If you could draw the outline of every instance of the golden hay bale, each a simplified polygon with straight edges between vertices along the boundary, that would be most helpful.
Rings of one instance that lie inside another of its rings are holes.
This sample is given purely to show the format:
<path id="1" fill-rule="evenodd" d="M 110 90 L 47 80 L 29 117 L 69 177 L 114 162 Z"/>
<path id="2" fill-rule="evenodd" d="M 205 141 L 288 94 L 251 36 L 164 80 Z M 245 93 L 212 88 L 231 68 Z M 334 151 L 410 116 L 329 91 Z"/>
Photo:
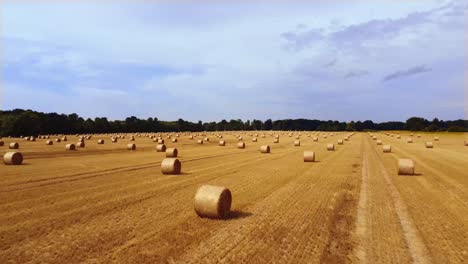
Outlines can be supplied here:
<path id="1" fill-rule="evenodd" d="M 181 170 L 181 164 L 179 160 L 175 158 L 164 158 L 161 164 L 161 170 L 163 174 L 180 174 Z"/>
<path id="2" fill-rule="evenodd" d="M 240 142 L 237 144 L 237 148 L 242 149 L 246 148 L 245 147 L 245 143 L 244 142 Z"/>
<path id="3" fill-rule="evenodd" d="M 128 143 L 130 144 L 127 144 L 127 150 L 136 150 L 136 144 L 132 143 Z"/>
<path id="4" fill-rule="evenodd" d="M 135 141 L 135 139 L 132 135 L 129 140 L 131 141 Z"/>
<path id="5" fill-rule="evenodd" d="M 378 145 L 382 145 L 382 140 L 377 140 L 376 143 Z"/>
<path id="6" fill-rule="evenodd" d="M 314 162 L 315 160 L 315 153 L 312 151 L 304 151 L 303 158 L 304 156 L 304 162 Z"/>
<path id="7" fill-rule="evenodd" d="M 62 141 L 67 141 L 67 137 L 65 135 L 62 139 Z"/>
<path id="8" fill-rule="evenodd" d="M 3 158 L 4 160 L 4 164 L 9 165 L 18 165 L 22 164 L 23 160 L 23 157 L 21 153 L 19 152 L 9 152 L 5 153 Z"/>
<path id="9" fill-rule="evenodd" d="M 297 136 L 294 138 L 298 139 L 301 137 Z"/>
<path id="10" fill-rule="evenodd" d="M 100 139 L 96 142 L 99 144 L 104 144 L 104 140 L 102 139 Z"/>
<path id="11" fill-rule="evenodd" d="M 412 175 L 414 174 L 415 166 L 413 160 L 409 159 L 398 159 L 398 175 Z"/>
<path id="12" fill-rule="evenodd" d="M 65 147 L 66 150 L 75 150 L 76 148 L 75 144 L 67 144 Z"/>
<path id="13" fill-rule="evenodd" d="M 204 141 L 209 142 L 209 138 L 207 136 L 206 138 L 205 136 Z"/>
<path id="14" fill-rule="evenodd" d="M 407 143 L 413 143 L 413 139 L 411 138 L 407 138 Z"/>
<path id="15" fill-rule="evenodd" d="M 113 143 L 117 143 L 118 141 L 119 140 L 115 137 L 116 138 L 112 138 L 111 141 Z"/>
<path id="16" fill-rule="evenodd" d="M 177 143 L 178 141 L 178 139 L 177 138 L 173 138 L 172 141 L 173 143 Z"/>
<path id="17" fill-rule="evenodd" d="M 300 140 L 295 140 L 294 142 L 294 146 L 300 146 L 301 145 Z"/>
<path id="18" fill-rule="evenodd" d="M 167 157 L 170 158 L 168 157 L 176 158 L 178 156 L 178 152 L 177 148 L 167 148 L 166 153 L 166 157 Z"/>
<path id="19" fill-rule="evenodd" d="M 399 135 L 396 136 L 397 139 L 401 139 L 401 136 Z"/>
<path id="20" fill-rule="evenodd" d="M 13 142 L 9 144 L 9 149 L 18 149 L 19 148 L 19 144 L 17 142 Z"/>
<path id="21" fill-rule="evenodd" d="M 157 152 L 165 152 L 166 150 L 166 146 L 163 144 L 158 144 L 156 147 Z"/>
<path id="22" fill-rule="evenodd" d="M 190 135 L 189 138 L 190 139 L 192 140 L 193 139 L 193 135 Z"/>
<path id="23" fill-rule="evenodd" d="M 347 135 L 344 139 L 345 141 L 349 141 L 349 137 Z"/>
<path id="24" fill-rule="evenodd" d="M 333 143 L 329 143 L 328 145 L 327 143 L 327 149 L 328 151 L 332 151 L 336 148 L 334 148 L 334 144 Z"/>
<path id="25" fill-rule="evenodd" d="M 468 140 L 465 140 L 464 142 L 464 146 L 468 146 Z"/>
<path id="26" fill-rule="evenodd" d="M 252 142 L 257 142 L 257 138 L 255 136 L 253 139 L 252 137 Z"/>
<path id="27" fill-rule="evenodd" d="M 165 142 L 165 140 L 164 139 L 161 139 L 157 140 L 157 143 L 160 144 L 164 144 Z"/>
<path id="28" fill-rule="evenodd" d="M 439 141 L 439 137 L 437 136 L 435 136 L 434 139 L 434 141 Z"/>
<path id="29" fill-rule="evenodd" d="M 383 145 L 383 152 L 386 153 L 390 153 L 391 151 L 391 145 Z"/>
<path id="30" fill-rule="evenodd" d="M 197 144 L 204 144 L 204 141 L 200 139 L 198 141 L 197 139 Z"/>
<path id="31" fill-rule="evenodd" d="M 49 140 L 48 139 L 45 143 L 47 144 L 45 145 L 53 145 L 53 141 Z"/>
<path id="32" fill-rule="evenodd" d="M 275 138 L 274 141 L 274 143 L 279 143 L 279 138 Z"/>
<path id="33" fill-rule="evenodd" d="M 417 137 L 420 138 L 422 136 L 419 134 L 417 134 Z"/>
<path id="34" fill-rule="evenodd" d="M 34 142 L 35 140 L 36 142 L 36 138 L 32 136 L 31 136 L 29 140 Z"/>
<path id="35" fill-rule="evenodd" d="M 239 141 L 242 141 L 243 139 L 240 135 L 238 138 Z"/>
<path id="36" fill-rule="evenodd" d="M 232 200 L 232 195 L 229 189 L 220 186 L 206 185 L 202 185 L 197 191 L 194 200 L 194 207 L 196 214 L 200 217 L 205 218 L 225 218 L 229 216 Z"/>
<path id="37" fill-rule="evenodd" d="M 59 143 L 62 141 L 60 140 L 62 139 L 58 138 L 54 140 Z"/>
<path id="38" fill-rule="evenodd" d="M 264 138 L 267 136 L 264 134 L 263 133 L 261 137 Z"/>
<path id="39" fill-rule="evenodd" d="M 4 146 L 4 141 L 1 141 L 0 139 L 0 146 Z"/>
<path id="40" fill-rule="evenodd" d="M 220 146 L 225 146 L 225 141 L 224 140 L 220 140 L 218 144 Z"/>
<path id="41" fill-rule="evenodd" d="M 344 143 L 342 139 L 340 139 L 337 141 L 339 145 L 343 145 L 343 143 Z"/>
<path id="42" fill-rule="evenodd" d="M 318 141 L 318 137 L 313 137 L 313 141 Z"/>
<path id="43" fill-rule="evenodd" d="M 428 141 L 428 142 L 425 143 L 425 147 L 428 148 L 433 148 L 433 142 Z"/>
<path id="44" fill-rule="evenodd" d="M 91 140 L 92 138 L 92 136 L 90 135 L 88 136 L 86 136 L 87 141 L 88 140 Z"/>
<path id="45" fill-rule="evenodd" d="M 270 146 L 268 145 L 262 145 L 260 148 L 260 152 L 263 153 L 270 153 Z"/>
<path id="46" fill-rule="evenodd" d="M 78 143 L 77 141 L 76 147 L 82 148 L 86 147 L 85 146 L 84 140 L 83 142 L 79 141 Z"/>

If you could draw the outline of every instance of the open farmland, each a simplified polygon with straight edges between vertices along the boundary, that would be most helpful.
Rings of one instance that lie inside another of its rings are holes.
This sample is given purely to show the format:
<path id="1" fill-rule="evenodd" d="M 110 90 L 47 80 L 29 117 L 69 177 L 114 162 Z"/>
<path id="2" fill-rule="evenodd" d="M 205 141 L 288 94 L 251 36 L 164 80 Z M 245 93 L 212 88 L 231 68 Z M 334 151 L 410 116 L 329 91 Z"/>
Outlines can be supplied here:
<path id="1" fill-rule="evenodd" d="M 374 133 L 374 137 L 391 146 L 391 153 L 384 153 L 368 133 L 355 133 L 341 145 L 338 141 L 351 133 L 309 132 L 285 132 L 260 131 L 205 133 L 210 141 L 197 144 L 206 135 L 182 133 L 161 134 L 166 146 L 178 148 L 182 169 L 181 175 L 162 175 L 161 162 L 165 157 L 165 152 L 156 152 L 156 143 L 144 134 L 135 137 L 136 151 L 127 150 L 130 134 L 113 144 L 109 135 L 95 135 L 85 142 L 85 147 L 72 151 L 65 150 L 65 144 L 77 142 L 76 135 L 68 135 L 68 140 L 47 145 L 44 138 L 32 142 L 17 138 L 3 138 L 2 155 L 8 151 L 9 142 L 18 142 L 25 161 L 19 166 L 0 165 L 0 263 L 75 263 L 79 262 L 96 263 L 388 263 L 462 263 L 468 259 L 468 147 L 463 144 L 468 137 L 467 133 L 421 133 L 413 135 L 413 143 L 407 143 L 409 132 Z M 217 220 L 197 217 L 193 208 L 195 191 L 203 184 L 226 186 L 233 194 L 231 213 L 229 219 Z M 398 158 L 409 158 L 415 162 L 415 176 L 398 176 L 397 162 Z M 303 151 L 315 151 L 315 162 L 303 162 Z M 245 149 L 237 148 L 238 139 L 233 134 L 242 135 Z M 271 153 L 260 153 L 260 145 L 270 145 Z M 218 146 L 218 134 L 222 134 L 227 146 Z M 327 143 L 334 143 L 335 151 L 327 151 Z M 433 148 L 425 148 L 425 141 L 433 141 Z M 258 133 L 257 142 L 252 142 L 253 133 Z M 275 134 L 279 134 L 279 143 L 273 143 Z M 105 139 L 104 145 L 96 144 L 99 138 Z M 300 147 L 293 143 L 299 134 Z M 175 144 L 166 135 L 179 139 Z"/>

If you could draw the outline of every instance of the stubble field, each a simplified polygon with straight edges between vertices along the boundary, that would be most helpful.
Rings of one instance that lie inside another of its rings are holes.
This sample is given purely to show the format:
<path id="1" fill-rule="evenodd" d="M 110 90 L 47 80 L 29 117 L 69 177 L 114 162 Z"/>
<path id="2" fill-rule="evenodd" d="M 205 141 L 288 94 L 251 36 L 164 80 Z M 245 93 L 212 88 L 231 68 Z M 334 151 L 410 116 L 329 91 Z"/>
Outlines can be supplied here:
<path id="1" fill-rule="evenodd" d="M 144 134 L 135 137 L 136 151 L 127 151 L 128 137 L 112 144 L 109 135 L 96 135 L 85 141 L 86 147 L 66 152 L 65 143 L 76 143 L 78 137 L 69 135 L 67 141 L 45 146 L 45 138 L 34 142 L 4 137 L 5 146 L 0 147 L 2 155 L 7 152 L 9 142 L 18 142 L 24 158 L 23 166 L 0 165 L 0 263 L 237 263 L 462 263 L 468 259 L 468 146 L 464 146 L 468 133 L 419 133 L 422 137 L 413 136 L 414 143 L 405 143 L 410 132 L 400 131 L 401 139 L 397 139 L 394 132 L 373 134 L 379 139 L 392 146 L 392 153 L 384 153 L 368 133 L 356 133 L 341 145 L 336 142 L 351 133 L 300 132 L 300 147 L 293 144 L 298 132 L 294 132 L 291 137 L 286 132 L 207 132 L 210 141 L 202 145 L 196 144 L 202 135 L 189 140 L 187 133 L 182 133 L 175 144 L 162 133 L 166 146 L 178 148 L 183 173 L 179 175 L 162 175 L 160 165 L 166 154 L 155 150 L 156 143 Z M 231 190 L 233 199 L 230 218 L 222 220 L 200 218 L 194 213 L 193 202 L 196 189 L 204 184 L 225 186 Z M 399 176 L 396 171 L 398 158 L 410 158 L 415 162 L 416 174 L 411 176 Z M 315 151 L 316 162 L 303 162 L 303 151 Z M 238 149 L 235 133 L 242 135 L 246 149 Z M 260 154 L 259 147 L 266 144 L 271 146 L 271 154 Z M 217 134 L 222 134 L 227 146 L 218 146 Z M 327 151 L 326 143 L 335 143 L 335 151 Z M 434 149 L 425 148 L 425 141 L 433 141 Z M 258 133 L 258 142 L 252 142 L 250 133 Z M 280 134 L 279 143 L 273 143 L 274 134 Z M 98 138 L 105 139 L 105 144 L 97 145 Z M 434 136 L 440 136 L 440 141 L 434 141 Z"/>

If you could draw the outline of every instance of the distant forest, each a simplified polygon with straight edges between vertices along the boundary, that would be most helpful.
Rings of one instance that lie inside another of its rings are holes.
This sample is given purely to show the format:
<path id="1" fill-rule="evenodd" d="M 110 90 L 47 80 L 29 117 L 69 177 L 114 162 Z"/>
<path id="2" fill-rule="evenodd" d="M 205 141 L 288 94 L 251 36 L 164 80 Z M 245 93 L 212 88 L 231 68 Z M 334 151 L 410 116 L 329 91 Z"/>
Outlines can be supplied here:
<path id="1" fill-rule="evenodd" d="M 468 132 L 468 120 L 443 121 L 436 118 L 431 121 L 418 117 L 412 117 L 404 122 L 391 122 L 375 123 L 369 120 L 361 121 L 342 122 L 329 120 L 327 121 L 303 119 L 267 120 L 251 120 L 243 121 L 239 119 L 234 120 L 204 123 L 200 121 L 195 123 L 179 119 L 175 121 L 162 121 L 157 118 L 140 119 L 134 116 L 129 117 L 124 120 L 111 121 L 104 117 L 91 118 L 85 119 L 75 114 L 69 114 L 45 113 L 28 110 L 17 109 L 9 111 L 0 111 L 0 136 L 17 136 L 55 134 L 73 134 L 139 132 L 165 132 L 190 131 L 270 130 L 288 130 L 351 131 L 390 130 L 433 131 Z"/>

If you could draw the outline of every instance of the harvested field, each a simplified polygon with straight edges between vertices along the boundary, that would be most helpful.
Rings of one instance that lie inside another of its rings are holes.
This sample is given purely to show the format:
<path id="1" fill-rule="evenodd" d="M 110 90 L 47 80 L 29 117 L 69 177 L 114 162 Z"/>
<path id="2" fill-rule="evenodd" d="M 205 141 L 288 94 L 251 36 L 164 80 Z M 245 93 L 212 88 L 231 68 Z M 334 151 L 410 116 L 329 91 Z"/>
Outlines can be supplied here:
<path id="1" fill-rule="evenodd" d="M 204 138 L 216 138 L 219 132 L 196 137 L 182 132 L 176 143 L 166 139 L 166 148 L 177 148 L 182 170 L 180 175 L 164 175 L 161 171 L 161 163 L 167 153 L 155 151 L 157 143 L 143 134 L 130 142 L 138 146 L 135 151 L 127 151 L 131 133 L 111 144 L 98 144 L 96 138 L 110 139 L 112 135 L 95 135 L 93 139 L 85 140 L 85 147 L 70 151 L 65 150 L 66 142 L 57 142 L 46 146 L 46 138 L 28 142 L 18 138 L 3 138 L 2 155 L 6 153 L 11 142 L 20 142 L 24 160 L 22 166 L 0 165 L 0 263 L 238 263 L 462 263 L 468 259 L 468 161 L 467 133 L 422 133 L 407 144 L 408 132 L 373 133 L 384 144 L 391 145 L 391 152 L 385 154 L 368 133 L 355 133 L 342 145 L 335 146 L 335 151 L 326 151 L 325 142 L 336 142 L 350 133 L 302 132 L 300 145 L 293 146 L 297 133 L 265 131 L 254 142 L 249 132 L 221 132 L 226 147 L 218 147 L 218 140 L 196 142 Z M 194 210 L 194 196 L 201 185 L 225 186 L 232 192 L 231 215 L 226 219 L 199 218 Z M 412 159 L 415 164 L 415 175 L 398 175 L 397 159 Z M 238 140 L 237 134 L 250 141 L 245 149 L 237 149 Z M 315 151 L 315 162 L 304 162 L 304 151 Z M 261 145 L 271 145 L 270 155 L 260 154 Z M 426 141 L 433 141 L 434 148 L 426 149 Z M 76 142 L 76 135 L 66 135 L 69 141 Z M 272 144 L 277 133 L 281 139 L 277 144 Z M 176 133 L 158 133 L 163 138 Z"/>

